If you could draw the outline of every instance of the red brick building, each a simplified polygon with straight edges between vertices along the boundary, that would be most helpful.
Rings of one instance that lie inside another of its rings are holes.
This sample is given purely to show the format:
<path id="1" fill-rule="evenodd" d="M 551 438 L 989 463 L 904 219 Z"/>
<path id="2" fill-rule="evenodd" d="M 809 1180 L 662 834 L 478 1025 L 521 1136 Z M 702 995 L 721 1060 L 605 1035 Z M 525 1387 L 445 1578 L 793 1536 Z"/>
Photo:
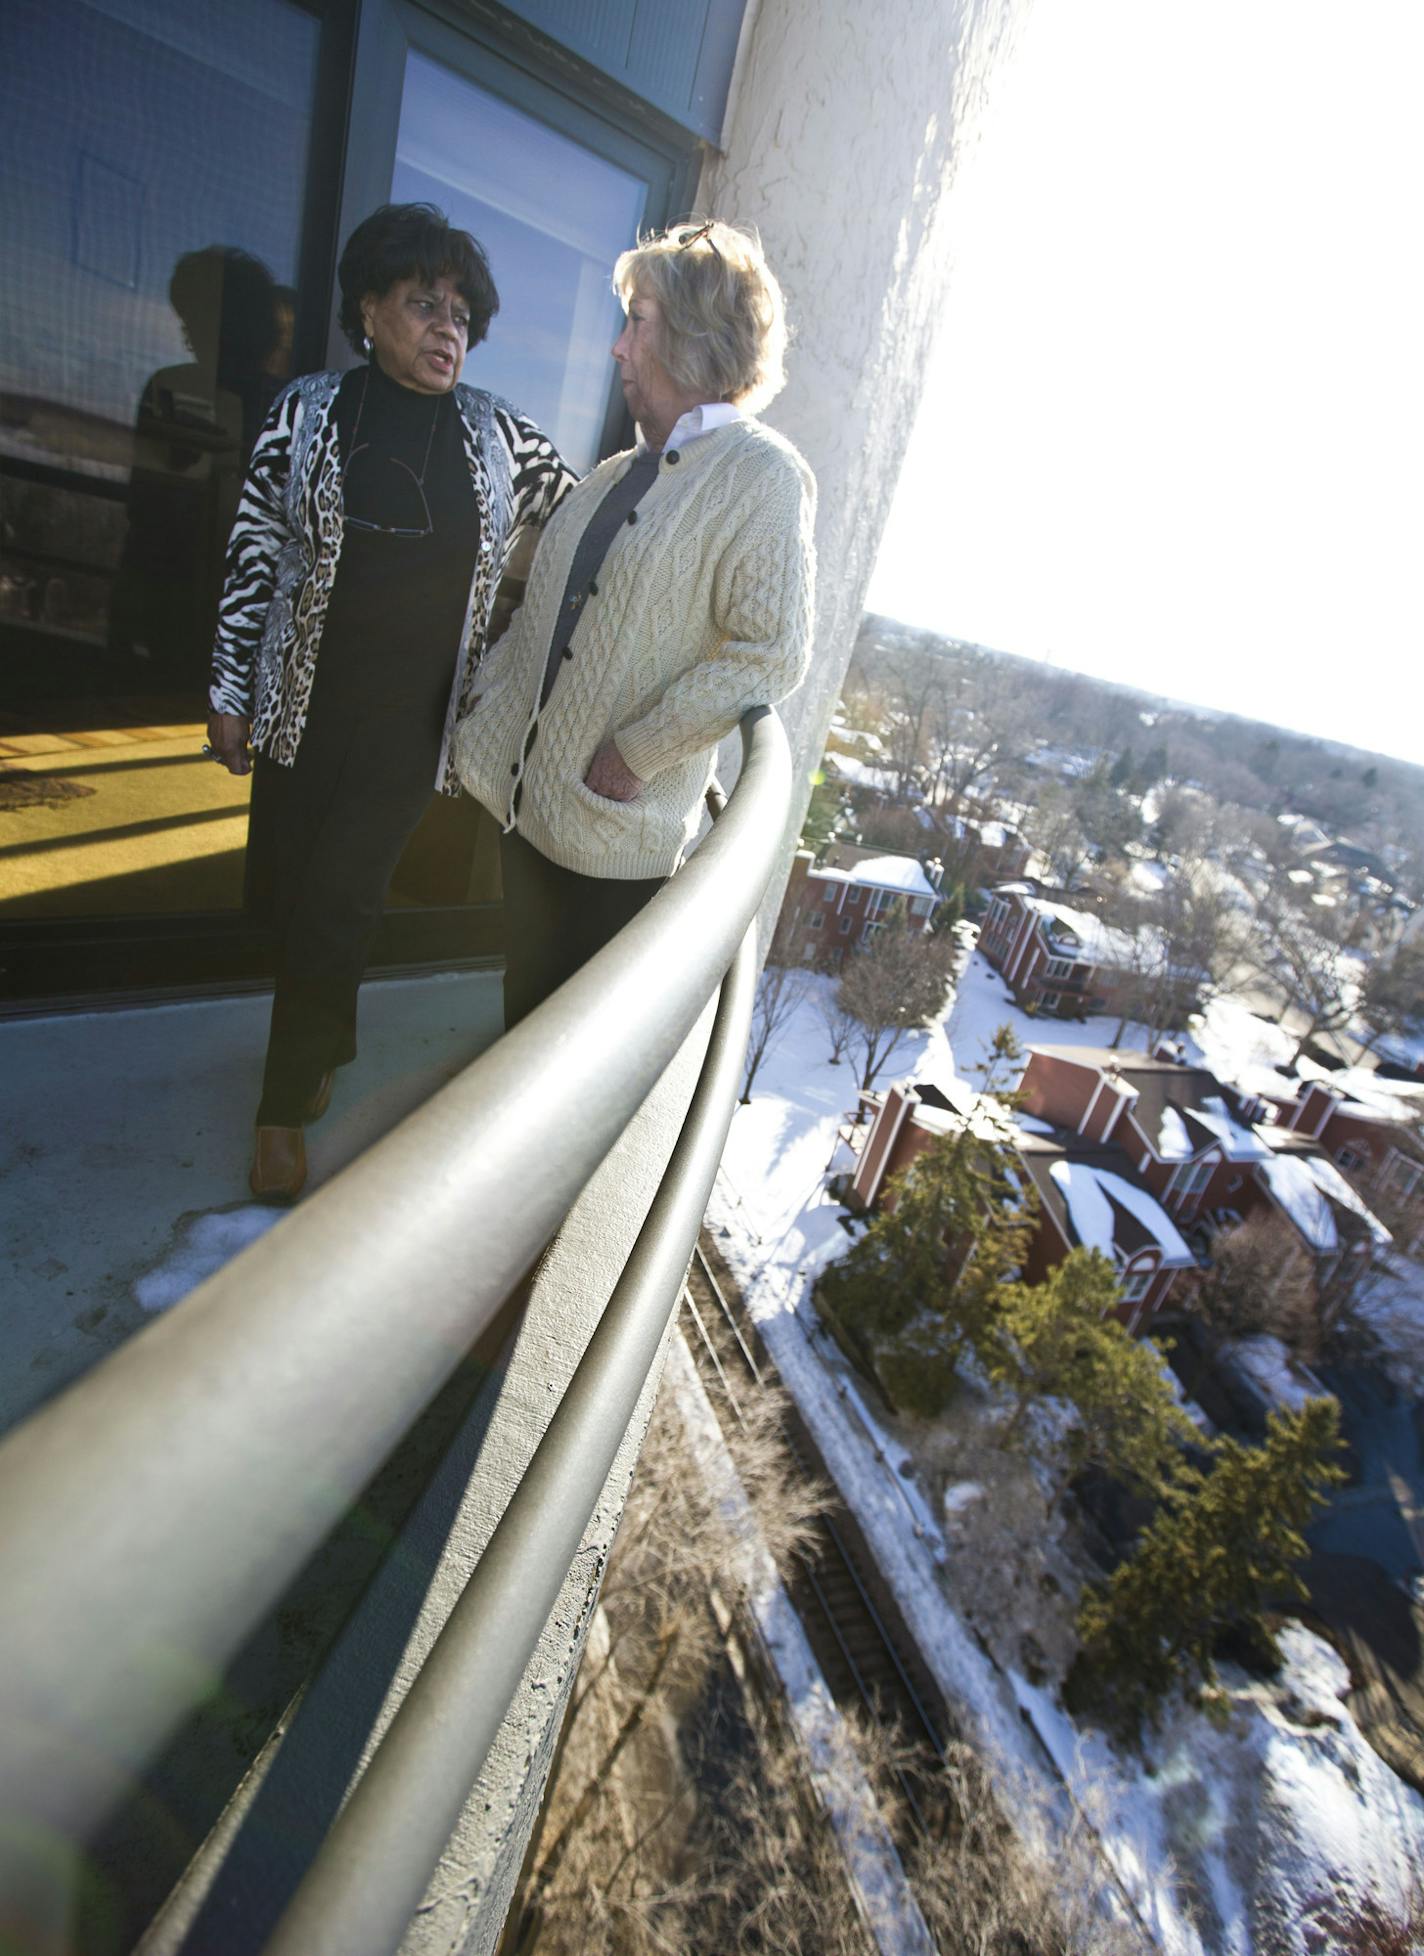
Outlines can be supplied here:
<path id="1" fill-rule="evenodd" d="M 1098 1249 L 1115 1265 L 1122 1290 L 1121 1318 L 1133 1331 L 1147 1331 L 1167 1306 L 1184 1311 L 1215 1239 L 1254 1214 L 1277 1214 L 1289 1224 L 1299 1258 L 1308 1260 L 1322 1290 L 1357 1276 L 1390 1235 L 1314 1135 L 1271 1121 L 1268 1104 L 1236 1094 L 1203 1068 L 1128 1051 L 1060 1046 L 1033 1048 L 1022 1083 L 1023 1108 L 1011 1119 L 961 1082 L 904 1084 L 874 1098 L 875 1113 L 846 1189 L 849 1206 L 868 1210 L 883 1199 L 885 1187 L 936 1139 L 970 1121 L 988 1120 L 1015 1151 L 1022 1174 L 1037 1194 L 1039 1219 L 1024 1274 L 1038 1282 L 1077 1245 Z"/>
<path id="2" fill-rule="evenodd" d="M 782 964 L 838 965 L 849 950 L 863 946 L 884 926 L 928 931 L 941 896 L 922 865 L 912 857 L 838 843 L 818 866 L 809 851 L 796 852 L 773 939 L 771 959 Z"/>
<path id="3" fill-rule="evenodd" d="M 846 1191 L 850 1206 L 868 1210 L 883 1200 L 887 1183 L 939 1137 L 969 1122 L 983 1121 L 1015 1151 L 1021 1173 L 1034 1188 L 1038 1201 L 1038 1225 L 1024 1266 L 1026 1280 L 1038 1283 L 1079 1244 L 1100 1250 L 1115 1265 L 1123 1293 L 1118 1315 L 1134 1331 L 1145 1330 L 1166 1301 L 1177 1272 L 1195 1270 L 1198 1263 L 1189 1245 L 1120 1147 L 1028 1119 L 1008 1117 L 961 1081 L 942 1088 L 923 1082 L 893 1087 L 882 1096 Z"/>
<path id="4" fill-rule="evenodd" d="M 1156 987 L 1166 948 L 1146 932 L 1135 935 L 1110 926 L 1092 913 L 1071 906 L 1022 882 L 997 887 L 981 929 L 979 947 L 1008 983 L 1018 1003 L 1036 1013 L 1064 1018 L 1131 1013 L 1143 970 L 1150 970 Z M 1193 1007 L 1202 974 L 1186 970 L 1172 976 L 1179 990 L 1181 1015 Z"/>
<path id="5" fill-rule="evenodd" d="M 1034 1047 L 1022 1084 L 1026 1111 L 1046 1121 L 1122 1147 L 1148 1187 L 1205 1256 L 1212 1238 L 1256 1213 L 1275 1212 L 1289 1224 L 1322 1289 L 1352 1276 L 1390 1236 L 1317 1138 L 1274 1119 L 1268 1102 L 1236 1093 L 1203 1068 L 1127 1051 L 1080 1047 Z"/>
<path id="6" fill-rule="evenodd" d="M 1424 1082 L 1396 1081 L 1356 1070 L 1306 1084 L 1295 1103 L 1278 1103 L 1280 1123 L 1319 1145 L 1363 1197 L 1384 1213 L 1400 1249 L 1409 1254 L 1424 1252 Z"/>

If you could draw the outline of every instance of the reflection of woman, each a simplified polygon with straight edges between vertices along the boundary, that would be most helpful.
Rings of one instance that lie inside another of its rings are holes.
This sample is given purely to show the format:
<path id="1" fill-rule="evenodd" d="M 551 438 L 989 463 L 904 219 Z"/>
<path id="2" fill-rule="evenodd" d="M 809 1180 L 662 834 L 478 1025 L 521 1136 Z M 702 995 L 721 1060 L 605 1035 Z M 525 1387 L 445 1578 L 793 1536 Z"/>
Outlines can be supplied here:
<path id="1" fill-rule="evenodd" d="M 458 382 L 467 349 L 482 340 L 499 301 L 480 246 L 428 205 L 382 208 L 354 231 L 339 263 L 343 330 L 369 361 L 349 374 L 319 373 L 296 380 L 277 400 L 258 438 L 230 546 L 214 659 L 209 738 L 214 753 L 234 774 L 248 772 L 247 741 L 257 750 L 248 875 L 277 934 L 277 978 L 251 1181 L 259 1196 L 293 1198 L 306 1178 L 303 1124 L 325 1110 L 333 1069 L 355 1057 L 356 996 L 391 874 L 435 787 L 457 795 L 448 734 L 468 702 L 499 576 L 518 528 L 545 521 L 574 479 L 545 436 L 507 404 Z"/>
<path id="2" fill-rule="evenodd" d="M 274 366 L 280 354 L 282 292 L 263 263 L 236 246 L 212 245 L 180 257 L 170 278 L 169 299 L 181 322 L 191 361 L 154 372 L 145 385 L 137 414 L 135 452 L 128 497 L 128 527 L 110 609 L 110 642 L 114 649 L 147 657 L 188 677 L 212 640 L 222 579 L 225 546 L 235 517 L 243 475 L 259 428 L 289 370 Z"/>
<path id="3" fill-rule="evenodd" d="M 600 465 L 566 500 L 539 543 L 525 604 L 482 669 L 478 709 L 456 729 L 455 758 L 464 785 L 501 821 L 507 945 L 506 1024 L 514 1024 L 614 935 L 676 867 L 697 830 L 716 745 L 751 705 L 773 703 L 800 683 L 810 651 L 815 482 L 796 449 L 745 411 L 771 398 L 781 384 L 785 329 L 780 291 L 754 239 L 716 222 L 655 238 L 618 259 L 614 282 L 628 315 L 613 352 L 641 445 Z"/>

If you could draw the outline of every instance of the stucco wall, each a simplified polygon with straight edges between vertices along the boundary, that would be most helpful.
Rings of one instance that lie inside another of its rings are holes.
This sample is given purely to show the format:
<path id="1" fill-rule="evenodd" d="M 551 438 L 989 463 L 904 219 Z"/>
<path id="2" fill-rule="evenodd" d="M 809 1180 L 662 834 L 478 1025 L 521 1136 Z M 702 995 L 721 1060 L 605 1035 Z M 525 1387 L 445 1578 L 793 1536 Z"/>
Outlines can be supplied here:
<path id="1" fill-rule="evenodd" d="M 788 385 L 765 416 L 800 447 L 818 475 L 816 659 L 807 682 L 782 709 L 798 760 L 802 791 L 795 813 L 798 825 L 850 653 L 921 388 L 927 355 L 949 294 L 953 181 L 990 83 L 1030 0 L 887 0 L 834 7 L 801 0 L 752 0 L 719 154 L 704 169 L 697 207 L 730 221 L 756 224 L 786 293 L 794 334 Z M 780 890 L 773 888 L 767 914 L 774 919 Z"/>

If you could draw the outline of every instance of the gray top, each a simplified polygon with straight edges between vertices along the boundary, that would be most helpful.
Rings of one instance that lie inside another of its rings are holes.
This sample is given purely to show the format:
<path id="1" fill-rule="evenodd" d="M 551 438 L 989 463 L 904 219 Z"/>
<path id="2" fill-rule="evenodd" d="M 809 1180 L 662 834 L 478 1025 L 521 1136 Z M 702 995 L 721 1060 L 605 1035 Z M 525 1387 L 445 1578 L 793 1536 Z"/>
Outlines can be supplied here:
<path id="1" fill-rule="evenodd" d="M 636 521 L 636 507 L 657 476 L 663 454 L 646 449 L 639 452 L 626 472 L 613 484 L 591 517 L 576 547 L 546 658 L 545 673 L 540 699 L 541 711 L 553 690 L 558 671 L 588 596 L 596 594 L 595 578 L 621 526 Z M 668 451 L 668 460 L 674 460 L 676 451 Z"/>

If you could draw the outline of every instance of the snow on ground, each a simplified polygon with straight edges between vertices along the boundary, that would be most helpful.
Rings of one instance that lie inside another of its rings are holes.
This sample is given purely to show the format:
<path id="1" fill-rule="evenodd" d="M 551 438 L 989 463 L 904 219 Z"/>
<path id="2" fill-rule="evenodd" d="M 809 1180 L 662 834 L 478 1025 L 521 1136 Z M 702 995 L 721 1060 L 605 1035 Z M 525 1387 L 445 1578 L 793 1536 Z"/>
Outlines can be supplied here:
<path id="1" fill-rule="evenodd" d="M 813 988 L 757 1076 L 750 1105 L 737 1109 L 709 1216 L 768 1347 L 868 1539 L 937 1681 L 1000 1784 L 1053 1813 L 1065 1830 L 1079 1811 L 1097 1833 L 1112 1877 L 1104 1896 L 1123 1895 L 1166 1956 L 1313 1956 L 1310 1924 L 1324 1904 L 1370 1896 L 1388 1905 L 1401 1900 L 1410 1867 L 1424 1865 L 1424 1801 L 1393 1776 L 1361 1736 L 1341 1702 L 1346 1673 L 1329 1648 L 1294 1625 L 1285 1634 L 1286 1670 L 1269 1684 L 1228 1671 L 1212 1713 L 1176 1706 L 1138 1759 L 1068 1719 L 1048 1686 L 1031 1684 L 992 1652 L 992 1637 L 965 1614 L 976 1571 L 961 1560 L 955 1524 L 964 1513 L 993 1513 L 994 1489 L 955 1483 L 936 1511 L 916 1481 L 916 1457 L 876 1413 L 843 1356 L 819 1325 L 810 1296 L 816 1272 L 850 1241 L 823 1186 L 840 1125 L 855 1106 L 857 1082 L 849 1060 L 833 1067 Z M 945 1022 L 907 1038 L 881 1079 L 959 1077 L 977 1084 L 974 1068 L 999 1025 L 1012 1024 L 1022 1043 L 1109 1044 L 1115 1021 L 1045 1022 L 1018 1012 L 1002 983 L 978 954 L 969 959 Z M 1278 1055 L 1259 1019 L 1212 1010 L 1203 1027 L 1216 1050 L 1267 1062 Z"/>
<path id="2" fill-rule="evenodd" d="M 1120 1025 L 1117 1016 L 1094 1016 L 1081 1021 L 1031 1015 L 1017 1005 L 1008 986 L 980 952 L 974 952 L 960 977 L 952 1007 L 941 1033 L 952 1050 L 953 1072 L 977 1085 L 979 1077 L 973 1070 L 983 1059 L 999 1026 L 1010 1024 L 1026 1054 L 1029 1045 L 1110 1047 Z M 1118 1045 L 1140 1051 L 1146 1049 L 1147 1029 L 1130 1022 Z M 935 1060 L 944 1058 L 943 1043 L 933 1042 Z M 933 1066 L 921 1069 L 930 1078 L 936 1077 Z"/>
<path id="3" fill-rule="evenodd" d="M 172 1248 L 159 1262 L 133 1282 L 133 1294 L 140 1307 L 152 1314 L 169 1309 L 282 1218 L 283 1210 L 270 1205 L 245 1204 L 235 1208 L 196 1213 L 180 1219 Z"/>
<path id="4" fill-rule="evenodd" d="M 1295 1956 L 1341 1945 L 1317 1939 L 1328 1916 L 1368 1901 L 1396 1909 L 1406 1902 L 1412 1870 L 1424 1864 L 1424 1800 L 1395 1776 L 1365 1740 L 1342 1702 L 1351 1685 L 1346 1665 L 1328 1644 L 1296 1623 L 1281 1634 L 1281 1676 L 1265 1683 L 1223 1664 L 1210 1715 L 1177 1703 L 1145 1739 L 1141 1760 L 1128 1760 L 1097 1733 L 1074 1726 L 1047 1692 L 1014 1678 L 1020 1703 L 1046 1737 L 1076 1798 L 1116 1844 L 1138 1854 L 1153 1897 L 1152 1928 L 1163 1949 L 1191 1940 L 1215 1956 Z M 1174 1866 L 1177 1880 L 1162 1878 Z"/>

